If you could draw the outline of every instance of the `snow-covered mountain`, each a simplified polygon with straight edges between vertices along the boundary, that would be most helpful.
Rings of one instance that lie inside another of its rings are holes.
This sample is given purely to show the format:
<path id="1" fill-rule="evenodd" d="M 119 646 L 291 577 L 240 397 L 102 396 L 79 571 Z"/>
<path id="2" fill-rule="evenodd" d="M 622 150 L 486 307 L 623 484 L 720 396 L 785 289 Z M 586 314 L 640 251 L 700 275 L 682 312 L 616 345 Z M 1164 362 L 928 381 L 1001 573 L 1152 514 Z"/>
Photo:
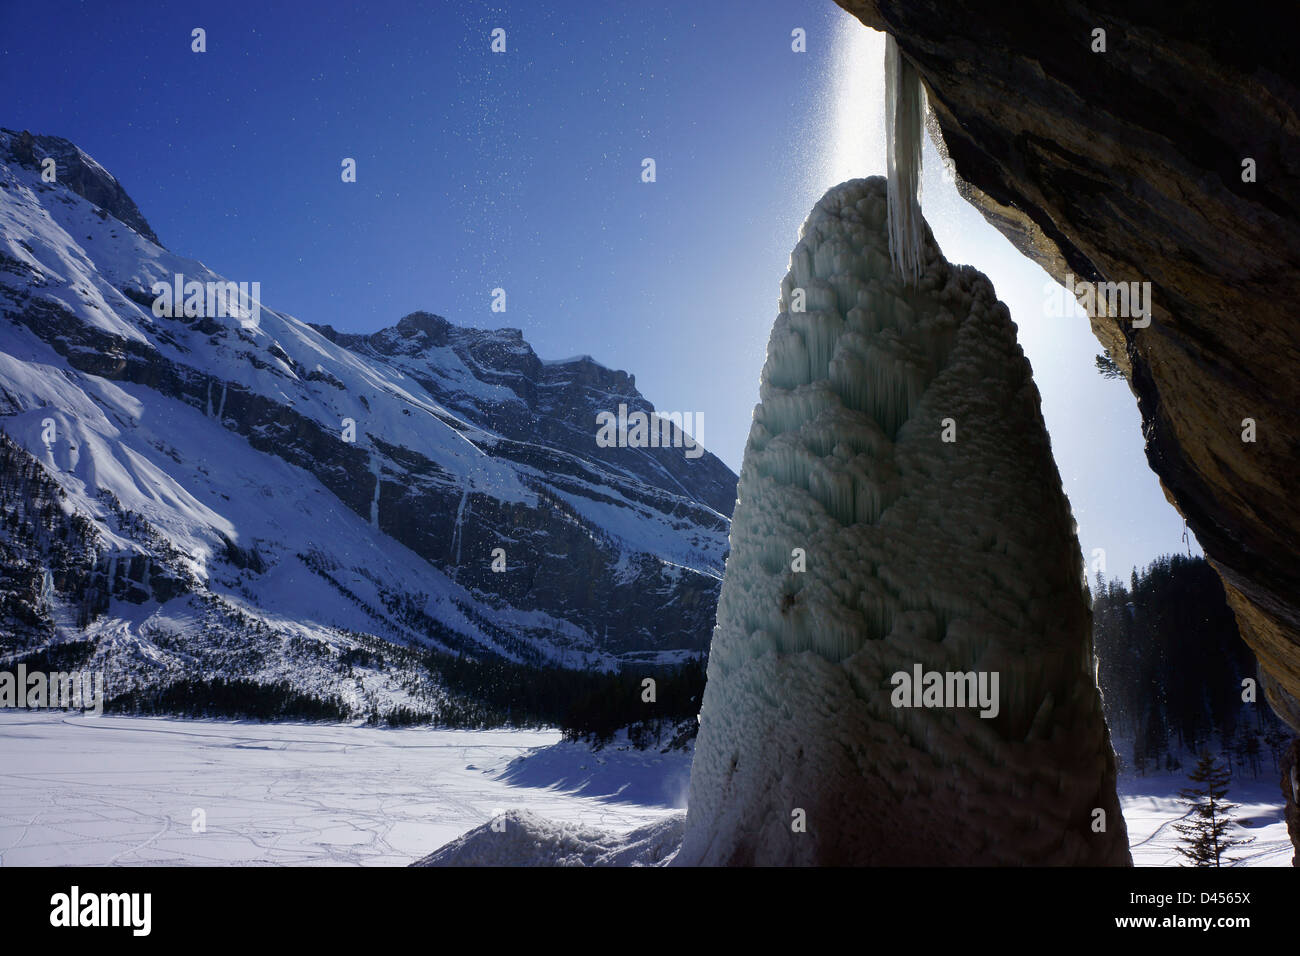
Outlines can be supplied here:
<path id="1" fill-rule="evenodd" d="M 112 174 L 65 139 L 0 131 L 0 423 L 6 435 L 0 479 L 0 656 L 53 642 L 86 639 L 124 685 L 148 683 L 179 673 L 289 680 L 358 697 L 407 695 L 394 676 L 339 668 L 340 656 L 375 637 L 398 644 L 578 668 L 635 661 L 668 663 L 708 649 L 737 479 L 715 456 L 679 448 L 613 448 L 596 443 L 599 412 L 653 411 L 629 375 L 582 357 L 559 362 L 541 361 L 516 329 L 475 330 L 420 311 L 373 335 L 351 335 L 258 305 L 230 317 L 156 316 L 154 283 L 226 281 L 202 263 L 167 251 Z M 42 181 L 51 157 L 57 182 Z"/>

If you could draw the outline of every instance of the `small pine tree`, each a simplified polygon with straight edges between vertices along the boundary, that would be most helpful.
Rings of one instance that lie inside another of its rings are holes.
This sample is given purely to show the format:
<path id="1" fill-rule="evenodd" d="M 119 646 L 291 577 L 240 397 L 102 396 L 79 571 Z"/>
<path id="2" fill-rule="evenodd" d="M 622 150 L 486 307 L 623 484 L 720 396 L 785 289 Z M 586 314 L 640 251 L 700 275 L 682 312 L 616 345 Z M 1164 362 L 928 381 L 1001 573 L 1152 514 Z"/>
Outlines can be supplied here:
<path id="1" fill-rule="evenodd" d="M 1177 847 L 1178 852 L 1190 860 L 1192 866 L 1221 866 L 1225 863 L 1237 862 L 1237 858 L 1225 856 L 1229 849 L 1253 842 L 1254 838 L 1233 840 L 1228 835 L 1230 828 L 1236 825 L 1231 813 L 1240 807 L 1225 800 L 1230 772 L 1226 766 L 1220 766 L 1216 758 L 1207 752 L 1201 755 L 1195 768 L 1188 777 L 1196 785 L 1180 791 L 1181 801 L 1189 807 L 1186 822 L 1174 824 L 1186 846 Z"/>
<path id="2" fill-rule="evenodd" d="M 1103 378 L 1110 379 L 1124 379 L 1124 374 L 1113 358 L 1109 349 L 1106 349 L 1104 354 L 1095 355 L 1095 363 L 1096 369 Z"/>

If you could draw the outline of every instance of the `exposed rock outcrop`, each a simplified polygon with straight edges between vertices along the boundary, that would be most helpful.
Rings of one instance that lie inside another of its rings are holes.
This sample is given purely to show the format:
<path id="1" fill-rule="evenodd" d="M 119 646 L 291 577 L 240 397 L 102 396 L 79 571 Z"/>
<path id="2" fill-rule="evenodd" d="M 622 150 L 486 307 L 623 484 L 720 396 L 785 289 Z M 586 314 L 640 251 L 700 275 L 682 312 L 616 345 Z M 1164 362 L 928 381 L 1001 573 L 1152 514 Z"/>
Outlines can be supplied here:
<path id="1" fill-rule="evenodd" d="M 1300 847 L 1300 738 L 1292 741 L 1281 762 L 1281 776 L 1280 785 L 1285 798 L 1284 809 L 1284 816 L 1293 845 Z M 1300 850 L 1292 858 L 1292 866 L 1300 866 Z"/>
<path id="2" fill-rule="evenodd" d="M 115 177 L 73 143 L 60 137 L 0 129 L 11 136 L 8 147 L 0 157 L 0 161 L 13 162 L 33 168 L 41 168 L 43 159 L 52 158 L 55 162 L 56 181 L 97 206 L 157 245 L 163 245 L 134 202 Z"/>

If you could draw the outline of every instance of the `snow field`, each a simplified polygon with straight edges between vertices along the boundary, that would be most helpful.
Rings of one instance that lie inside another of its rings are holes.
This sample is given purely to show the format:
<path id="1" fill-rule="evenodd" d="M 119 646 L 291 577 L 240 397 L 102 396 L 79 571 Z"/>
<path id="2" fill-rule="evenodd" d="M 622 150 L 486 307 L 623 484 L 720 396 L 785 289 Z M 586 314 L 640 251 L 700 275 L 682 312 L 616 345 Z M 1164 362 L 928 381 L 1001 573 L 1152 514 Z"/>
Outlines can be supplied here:
<path id="1" fill-rule="evenodd" d="M 611 751 L 602 763 L 578 757 L 576 746 L 553 748 L 560 736 L 554 731 L 453 731 L 417 729 L 386 730 L 330 724 L 280 724 L 109 717 L 90 719 L 46 712 L 0 711 L 0 862 L 5 866 L 60 865 L 407 865 L 509 808 L 524 807 L 561 825 L 621 833 L 680 813 L 671 806 L 618 801 L 619 786 L 602 779 L 599 769 L 621 758 Z M 632 780 L 665 772 L 636 756 L 613 775 Z M 526 760 L 513 768 L 536 786 L 515 786 L 500 778 L 516 757 L 525 757 L 542 747 L 536 767 Z M 684 754 L 667 768 L 684 782 Z M 206 832 L 194 832 L 196 808 L 204 811 Z M 635 794 L 646 800 L 649 784 L 641 784 Z"/>

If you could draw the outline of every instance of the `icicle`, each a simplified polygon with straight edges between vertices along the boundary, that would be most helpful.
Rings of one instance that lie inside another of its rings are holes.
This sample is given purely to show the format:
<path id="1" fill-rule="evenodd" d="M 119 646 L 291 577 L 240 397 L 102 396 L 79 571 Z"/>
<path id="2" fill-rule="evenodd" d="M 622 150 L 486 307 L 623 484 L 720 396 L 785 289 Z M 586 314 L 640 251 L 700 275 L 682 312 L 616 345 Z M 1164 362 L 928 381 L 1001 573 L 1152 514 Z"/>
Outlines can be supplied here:
<path id="1" fill-rule="evenodd" d="M 889 246 L 895 274 L 905 283 L 916 284 L 922 268 L 924 229 L 919 200 L 921 177 L 922 123 L 924 114 L 923 91 L 919 75 L 911 62 L 901 53 L 893 36 L 887 34 L 885 54 L 886 89 L 886 116 Z"/>

